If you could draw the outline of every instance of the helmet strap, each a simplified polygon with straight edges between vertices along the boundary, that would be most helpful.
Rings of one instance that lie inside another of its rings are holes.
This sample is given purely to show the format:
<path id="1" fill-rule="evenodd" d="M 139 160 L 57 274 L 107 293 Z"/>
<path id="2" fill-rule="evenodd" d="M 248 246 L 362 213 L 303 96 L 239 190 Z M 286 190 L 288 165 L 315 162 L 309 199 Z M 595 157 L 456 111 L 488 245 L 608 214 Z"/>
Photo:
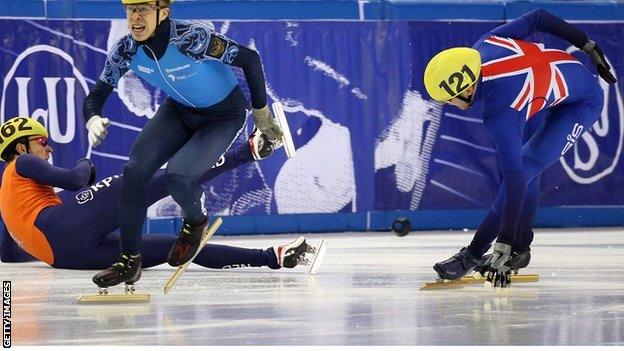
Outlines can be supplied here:
<path id="1" fill-rule="evenodd" d="M 474 96 L 474 93 L 469 96 L 470 97 L 465 97 L 461 95 L 458 95 L 457 98 L 462 101 L 470 105 L 472 105 Z"/>
<path id="2" fill-rule="evenodd" d="M 479 82 L 475 82 L 474 87 L 473 93 L 470 96 L 466 97 L 462 96 L 461 94 L 457 96 L 458 99 L 468 104 L 469 107 L 473 105 L 474 101 L 474 98 L 476 94 L 477 84 Z"/>
<path id="3" fill-rule="evenodd" d="M 161 2 L 157 1 L 157 8 L 156 12 L 157 16 L 156 17 L 156 23 L 155 32 L 158 28 L 160 23 L 159 17 L 160 13 L 160 3 Z"/>

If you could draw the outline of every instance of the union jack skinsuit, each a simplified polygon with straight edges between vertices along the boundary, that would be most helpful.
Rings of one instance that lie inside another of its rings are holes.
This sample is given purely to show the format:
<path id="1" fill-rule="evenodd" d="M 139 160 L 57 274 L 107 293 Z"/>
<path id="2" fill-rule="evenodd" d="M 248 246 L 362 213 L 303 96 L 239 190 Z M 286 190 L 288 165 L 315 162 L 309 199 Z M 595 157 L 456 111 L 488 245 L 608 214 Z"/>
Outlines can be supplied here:
<path id="1" fill-rule="evenodd" d="M 564 51 L 546 48 L 542 45 L 522 40 L 534 32 L 546 32 L 559 37 L 580 48 L 589 40 L 586 35 L 564 21 L 542 10 L 537 10 L 526 14 L 515 20 L 498 27 L 481 37 L 473 47 L 480 52 L 482 64 L 481 78 L 476 87 L 475 101 L 480 100 L 485 104 L 483 122 L 496 148 L 503 180 L 497 198 L 469 247 L 473 253 L 480 255 L 485 252 L 494 238 L 498 237 L 497 241 L 511 245 L 516 250 L 528 250 L 533 237 L 532 227 L 533 217 L 538 205 L 540 174 L 573 146 L 583 132 L 587 131 L 599 117 L 603 106 L 603 94 L 597 79 L 580 62 Z"/>

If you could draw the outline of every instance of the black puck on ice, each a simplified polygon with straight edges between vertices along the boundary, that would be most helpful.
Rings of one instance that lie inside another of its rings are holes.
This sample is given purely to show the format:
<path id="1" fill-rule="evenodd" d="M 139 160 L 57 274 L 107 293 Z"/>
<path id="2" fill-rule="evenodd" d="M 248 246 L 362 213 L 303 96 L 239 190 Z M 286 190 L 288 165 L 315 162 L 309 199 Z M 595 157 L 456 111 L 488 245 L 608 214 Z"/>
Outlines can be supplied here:
<path id="1" fill-rule="evenodd" d="M 400 217 L 395 220 L 392 225 L 392 229 L 395 233 L 397 236 L 402 237 L 407 235 L 411 230 L 411 225 L 408 219 L 404 218 L 405 217 Z"/>

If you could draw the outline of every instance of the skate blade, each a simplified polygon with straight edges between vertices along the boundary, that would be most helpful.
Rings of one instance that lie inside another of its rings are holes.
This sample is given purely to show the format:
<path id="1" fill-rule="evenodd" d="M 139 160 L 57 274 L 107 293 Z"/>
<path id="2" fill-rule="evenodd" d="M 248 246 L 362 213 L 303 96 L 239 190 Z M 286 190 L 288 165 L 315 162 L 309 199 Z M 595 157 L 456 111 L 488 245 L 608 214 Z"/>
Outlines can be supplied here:
<path id="1" fill-rule="evenodd" d="M 470 284 L 484 284 L 488 281 L 485 277 L 479 276 L 466 276 L 456 280 L 441 280 L 434 282 L 427 282 L 422 284 L 419 290 L 426 290 L 449 289 L 460 289 Z M 539 275 L 511 275 L 511 283 L 520 283 L 539 282 Z"/>
<path id="2" fill-rule="evenodd" d="M 279 102 L 273 102 L 272 107 L 273 113 L 276 118 L 277 123 L 283 133 L 283 138 L 284 148 L 288 158 L 292 158 L 296 156 L 296 152 L 293 140 L 285 114 L 283 110 L 283 105 Z"/>
<path id="3" fill-rule="evenodd" d="M 181 266 L 178 267 L 176 271 L 170 278 L 166 283 L 164 287 L 164 294 L 167 294 L 171 289 L 179 277 L 187 268 L 194 259 L 204 247 L 205 245 L 218 229 L 223 221 L 221 217 L 217 217 L 217 218 L 207 230 L 204 235 L 197 251 L 193 257 L 187 262 Z"/>
<path id="4" fill-rule="evenodd" d="M 535 274 L 519 274 L 517 275 L 511 275 L 511 283 L 522 283 L 539 282 L 539 275 Z M 461 281 L 470 284 L 483 284 L 487 281 L 486 277 L 480 276 L 467 276 L 460 278 Z"/>
<path id="5" fill-rule="evenodd" d="M 151 294 L 87 294 L 85 295 L 80 295 L 78 298 L 78 303 L 80 304 L 119 303 L 146 303 L 150 301 Z"/>
<path id="6" fill-rule="evenodd" d="M 469 284 L 458 279 L 456 280 L 440 280 L 433 282 L 426 282 L 422 284 L 419 290 L 429 290 L 452 289 L 460 289 Z"/>
<path id="7" fill-rule="evenodd" d="M 317 273 L 320 268 L 323 259 L 327 249 L 327 246 L 325 240 L 321 240 L 321 242 L 316 251 L 314 256 L 309 267 L 308 272 L 311 275 L 317 274 Z"/>

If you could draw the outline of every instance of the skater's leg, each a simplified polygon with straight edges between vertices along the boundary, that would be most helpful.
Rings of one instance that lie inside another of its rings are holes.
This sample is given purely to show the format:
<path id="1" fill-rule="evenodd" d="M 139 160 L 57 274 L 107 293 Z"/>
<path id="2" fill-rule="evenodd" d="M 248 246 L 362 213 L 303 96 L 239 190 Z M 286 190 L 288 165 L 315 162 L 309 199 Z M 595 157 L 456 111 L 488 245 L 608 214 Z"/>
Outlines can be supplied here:
<path id="1" fill-rule="evenodd" d="M 167 186 L 173 198 L 180 206 L 184 213 L 185 220 L 191 223 L 196 224 L 203 221 L 205 217 L 200 201 L 202 190 L 200 180 L 217 162 L 220 156 L 224 154 L 240 132 L 245 120 L 244 112 L 226 119 L 220 119 L 207 123 L 193 134 L 189 140 L 175 154 L 169 161 L 166 172 Z"/>
<path id="2" fill-rule="evenodd" d="M 13 239 L 8 232 L 5 226 L 0 222 L 0 260 L 5 263 L 15 263 L 37 261 L 37 259 L 19 247 L 17 243 Z"/>
<path id="3" fill-rule="evenodd" d="M 202 176 L 215 165 L 220 156 L 224 154 L 237 137 L 244 126 L 245 118 L 245 109 L 243 101 L 239 105 L 232 107 L 214 120 L 201 121 L 201 127 L 194 133 L 190 139 L 169 161 L 166 172 L 167 185 L 172 197 L 182 209 L 184 214 L 184 222 L 180 230 L 178 239 L 172 247 L 168 256 L 168 263 L 173 266 L 179 266 L 187 262 L 193 257 L 199 247 L 202 234 L 207 224 L 207 218 L 201 205 L 202 187 L 198 182 Z"/>
<path id="4" fill-rule="evenodd" d="M 539 202 L 540 194 L 539 192 L 541 176 L 537 176 L 528 184 L 522 212 L 517 235 L 512 247 L 514 251 L 527 251 L 529 249 L 534 237 L 533 228 L 534 218 Z"/>
<path id="5" fill-rule="evenodd" d="M 128 161 L 124 167 L 121 193 L 119 205 L 119 220 L 121 235 L 121 251 L 128 254 L 136 254 L 140 252 L 141 232 L 147 209 L 147 187 L 158 168 L 162 165 L 172 156 L 189 140 L 191 133 L 183 121 L 183 113 L 176 105 L 167 99 L 159 108 L 154 118 L 149 121 L 140 133 L 132 147 Z"/>
<path id="6" fill-rule="evenodd" d="M 263 249 L 250 249 L 223 245 L 211 244 L 207 244 L 195 258 L 193 262 L 202 266 L 209 268 L 217 269 L 243 267 L 261 267 L 266 266 L 273 269 L 278 269 L 279 267 L 273 248 Z"/>
<path id="7" fill-rule="evenodd" d="M 472 253 L 472 255 L 478 258 L 482 256 L 486 252 L 487 252 L 492 242 L 496 239 L 500 225 L 500 211 L 497 212 L 493 205 L 489 210 L 485 218 L 480 225 L 467 249 Z M 502 196 L 502 186 L 498 196 Z"/>
<path id="8" fill-rule="evenodd" d="M 194 262 L 204 267 L 216 269 L 239 267 L 259 267 L 266 266 L 274 269 L 279 268 L 273 248 L 264 249 L 249 249 L 223 245 L 207 244 L 195 258 Z M 83 269 L 104 269 L 116 262 L 119 254 L 119 233 L 109 233 L 99 243 L 83 255 L 81 260 L 60 268 Z M 142 268 L 148 268 L 165 263 L 168 251 L 177 238 L 169 234 L 144 234 L 142 240 L 144 249 L 142 255 Z"/>
<path id="9" fill-rule="evenodd" d="M 223 164 L 218 163 L 203 174 L 199 179 L 198 183 L 201 184 L 206 183 L 218 176 L 228 171 L 236 168 L 244 164 L 255 161 L 247 145 L 242 143 L 239 147 L 227 151 L 223 158 Z M 170 195 L 167 185 L 167 180 L 165 170 L 159 170 L 149 183 L 147 193 L 147 200 L 148 206 L 153 204 L 159 200 Z"/>

